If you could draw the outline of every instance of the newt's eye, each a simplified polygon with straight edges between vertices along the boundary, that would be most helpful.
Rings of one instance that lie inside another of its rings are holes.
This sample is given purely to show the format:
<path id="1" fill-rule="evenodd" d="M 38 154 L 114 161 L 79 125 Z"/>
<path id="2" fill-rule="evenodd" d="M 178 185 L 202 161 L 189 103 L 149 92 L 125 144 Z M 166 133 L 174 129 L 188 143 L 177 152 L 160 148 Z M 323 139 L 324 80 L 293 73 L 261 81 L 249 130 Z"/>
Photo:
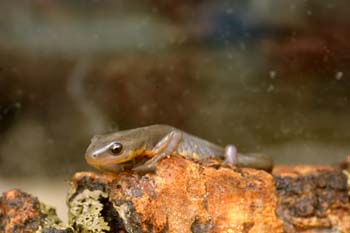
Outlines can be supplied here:
<path id="1" fill-rule="evenodd" d="M 121 153 L 123 148 L 123 145 L 120 143 L 114 142 L 116 143 L 114 143 L 110 146 L 110 150 L 112 154 L 117 155 Z"/>

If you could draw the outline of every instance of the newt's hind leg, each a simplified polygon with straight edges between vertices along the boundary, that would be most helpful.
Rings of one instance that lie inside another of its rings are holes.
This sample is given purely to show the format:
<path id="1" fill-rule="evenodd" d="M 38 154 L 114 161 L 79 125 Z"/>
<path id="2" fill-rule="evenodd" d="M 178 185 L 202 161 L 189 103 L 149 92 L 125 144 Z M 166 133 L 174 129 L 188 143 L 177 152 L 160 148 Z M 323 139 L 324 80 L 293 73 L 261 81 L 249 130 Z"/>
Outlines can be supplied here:
<path id="1" fill-rule="evenodd" d="M 225 157 L 224 164 L 237 165 L 238 163 L 238 156 L 237 149 L 234 145 L 230 144 L 225 147 Z"/>
<path id="2" fill-rule="evenodd" d="M 155 171 L 157 165 L 159 161 L 165 157 L 170 155 L 174 152 L 175 152 L 182 138 L 182 134 L 181 132 L 177 130 L 173 130 L 158 142 L 154 148 L 152 149 L 152 153 L 154 154 L 153 158 L 149 160 L 144 164 L 136 167 L 131 170 L 141 173 L 143 173 Z"/>
<path id="3" fill-rule="evenodd" d="M 247 167 L 256 169 L 260 169 L 264 170 L 270 173 L 273 167 L 273 162 L 271 157 L 267 155 L 254 153 L 248 154 L 243 154 L 237 153 L 237 148 L 233 145 L 227 145 L 225 148 L 225 157 L 224 164 L 235 165 L 233 166 L 240 167 Z"/>

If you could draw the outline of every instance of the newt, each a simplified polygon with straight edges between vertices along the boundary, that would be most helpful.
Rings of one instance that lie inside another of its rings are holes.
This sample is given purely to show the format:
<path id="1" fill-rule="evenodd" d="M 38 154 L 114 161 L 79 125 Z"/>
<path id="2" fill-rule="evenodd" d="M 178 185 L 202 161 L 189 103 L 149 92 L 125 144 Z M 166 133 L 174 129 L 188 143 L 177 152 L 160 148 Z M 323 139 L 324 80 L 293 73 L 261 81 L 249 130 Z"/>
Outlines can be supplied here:
<path id="1" fill-rule="evenodd" d="M 224 148 L 208 141 L 192 135 L 174 127 L 166 125 L 152 125 L 148 126 L 129 130 L 118 131 L 114 133 L 103 135 L 97 135 L 92 138 L 85 155 L 87 163 L 96 168 L 103 171 L 114 173 L 130 169 L 140 173 L 151 172 L 155 171 L 157 165 L 160 160 L 168 156 L 175 155 L 179 155 L 197 161 L 213 158 L 240 167 L 249 167 L 271 171 L 273 164 L 271 157 L 261 154 L 240 154 L 234 145 L 228 145 Z"/>

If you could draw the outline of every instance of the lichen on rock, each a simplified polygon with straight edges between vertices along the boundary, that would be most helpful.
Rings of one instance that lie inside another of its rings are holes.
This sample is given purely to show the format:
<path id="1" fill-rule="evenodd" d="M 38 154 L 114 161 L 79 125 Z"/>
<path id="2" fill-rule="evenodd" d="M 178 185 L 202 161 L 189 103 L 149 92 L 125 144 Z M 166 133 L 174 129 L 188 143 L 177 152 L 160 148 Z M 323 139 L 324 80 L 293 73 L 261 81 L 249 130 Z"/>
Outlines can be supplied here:
<path id="1" fill-rule="evenodd" d="M 107 193 L 100 190 L 92 190 L 85 189 L 80 193 L 75 196 L 69 203 L 68 201 L 69 209 L 69 223 L 79 232 L 86 233 L 84 232 L 95 233 L 102 233 L 110 230 L 110 226 L 108 224 L 104 219 L 102 215 L 103 205 L 101 202 L 101 199 L 105 199 L 108 197 Z"/>
<path id="2" fill-rule="evenodd" d="M 61 221 L 57 216 L 55 208 L 40 202 L 40 209 L 42 213 L 45 218 L 43 219 L 42 226 L 39 226 L 38 231 L 37 229 L 36 233 L 67 233 L 74 232 L 73 229 L 66 224 Z"/>

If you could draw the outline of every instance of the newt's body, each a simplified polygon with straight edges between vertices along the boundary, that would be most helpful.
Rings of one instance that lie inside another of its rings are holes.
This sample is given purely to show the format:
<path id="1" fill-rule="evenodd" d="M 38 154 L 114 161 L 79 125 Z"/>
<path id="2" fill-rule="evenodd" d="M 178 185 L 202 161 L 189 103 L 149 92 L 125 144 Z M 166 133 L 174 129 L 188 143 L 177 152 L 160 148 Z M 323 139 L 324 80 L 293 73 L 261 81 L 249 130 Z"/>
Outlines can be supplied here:
<path id="1" fill-rule="evenodd" d="M 199 160 L 210 158 L 216 158 L 231 164 L 243 167 L 249 167 L 271 171 L 272 165 L 272 161 L 270 157 L 258 154 L 245 155 L 236 153 L 235 147 L 231 145 L 224 148 L 170 126 L 164 125 L 153 125 L 151 126 L 116 132 L 111 134 L 94 136 L 86 152 L 85 158 L 89 164 L 101 170 L 109 172 L 117 172 L 126 169 L 131 169 L 141 172 L 154 171 L 159 161 L 164 157 L 175 154 L 183 156 L 190 159 Z"/>

